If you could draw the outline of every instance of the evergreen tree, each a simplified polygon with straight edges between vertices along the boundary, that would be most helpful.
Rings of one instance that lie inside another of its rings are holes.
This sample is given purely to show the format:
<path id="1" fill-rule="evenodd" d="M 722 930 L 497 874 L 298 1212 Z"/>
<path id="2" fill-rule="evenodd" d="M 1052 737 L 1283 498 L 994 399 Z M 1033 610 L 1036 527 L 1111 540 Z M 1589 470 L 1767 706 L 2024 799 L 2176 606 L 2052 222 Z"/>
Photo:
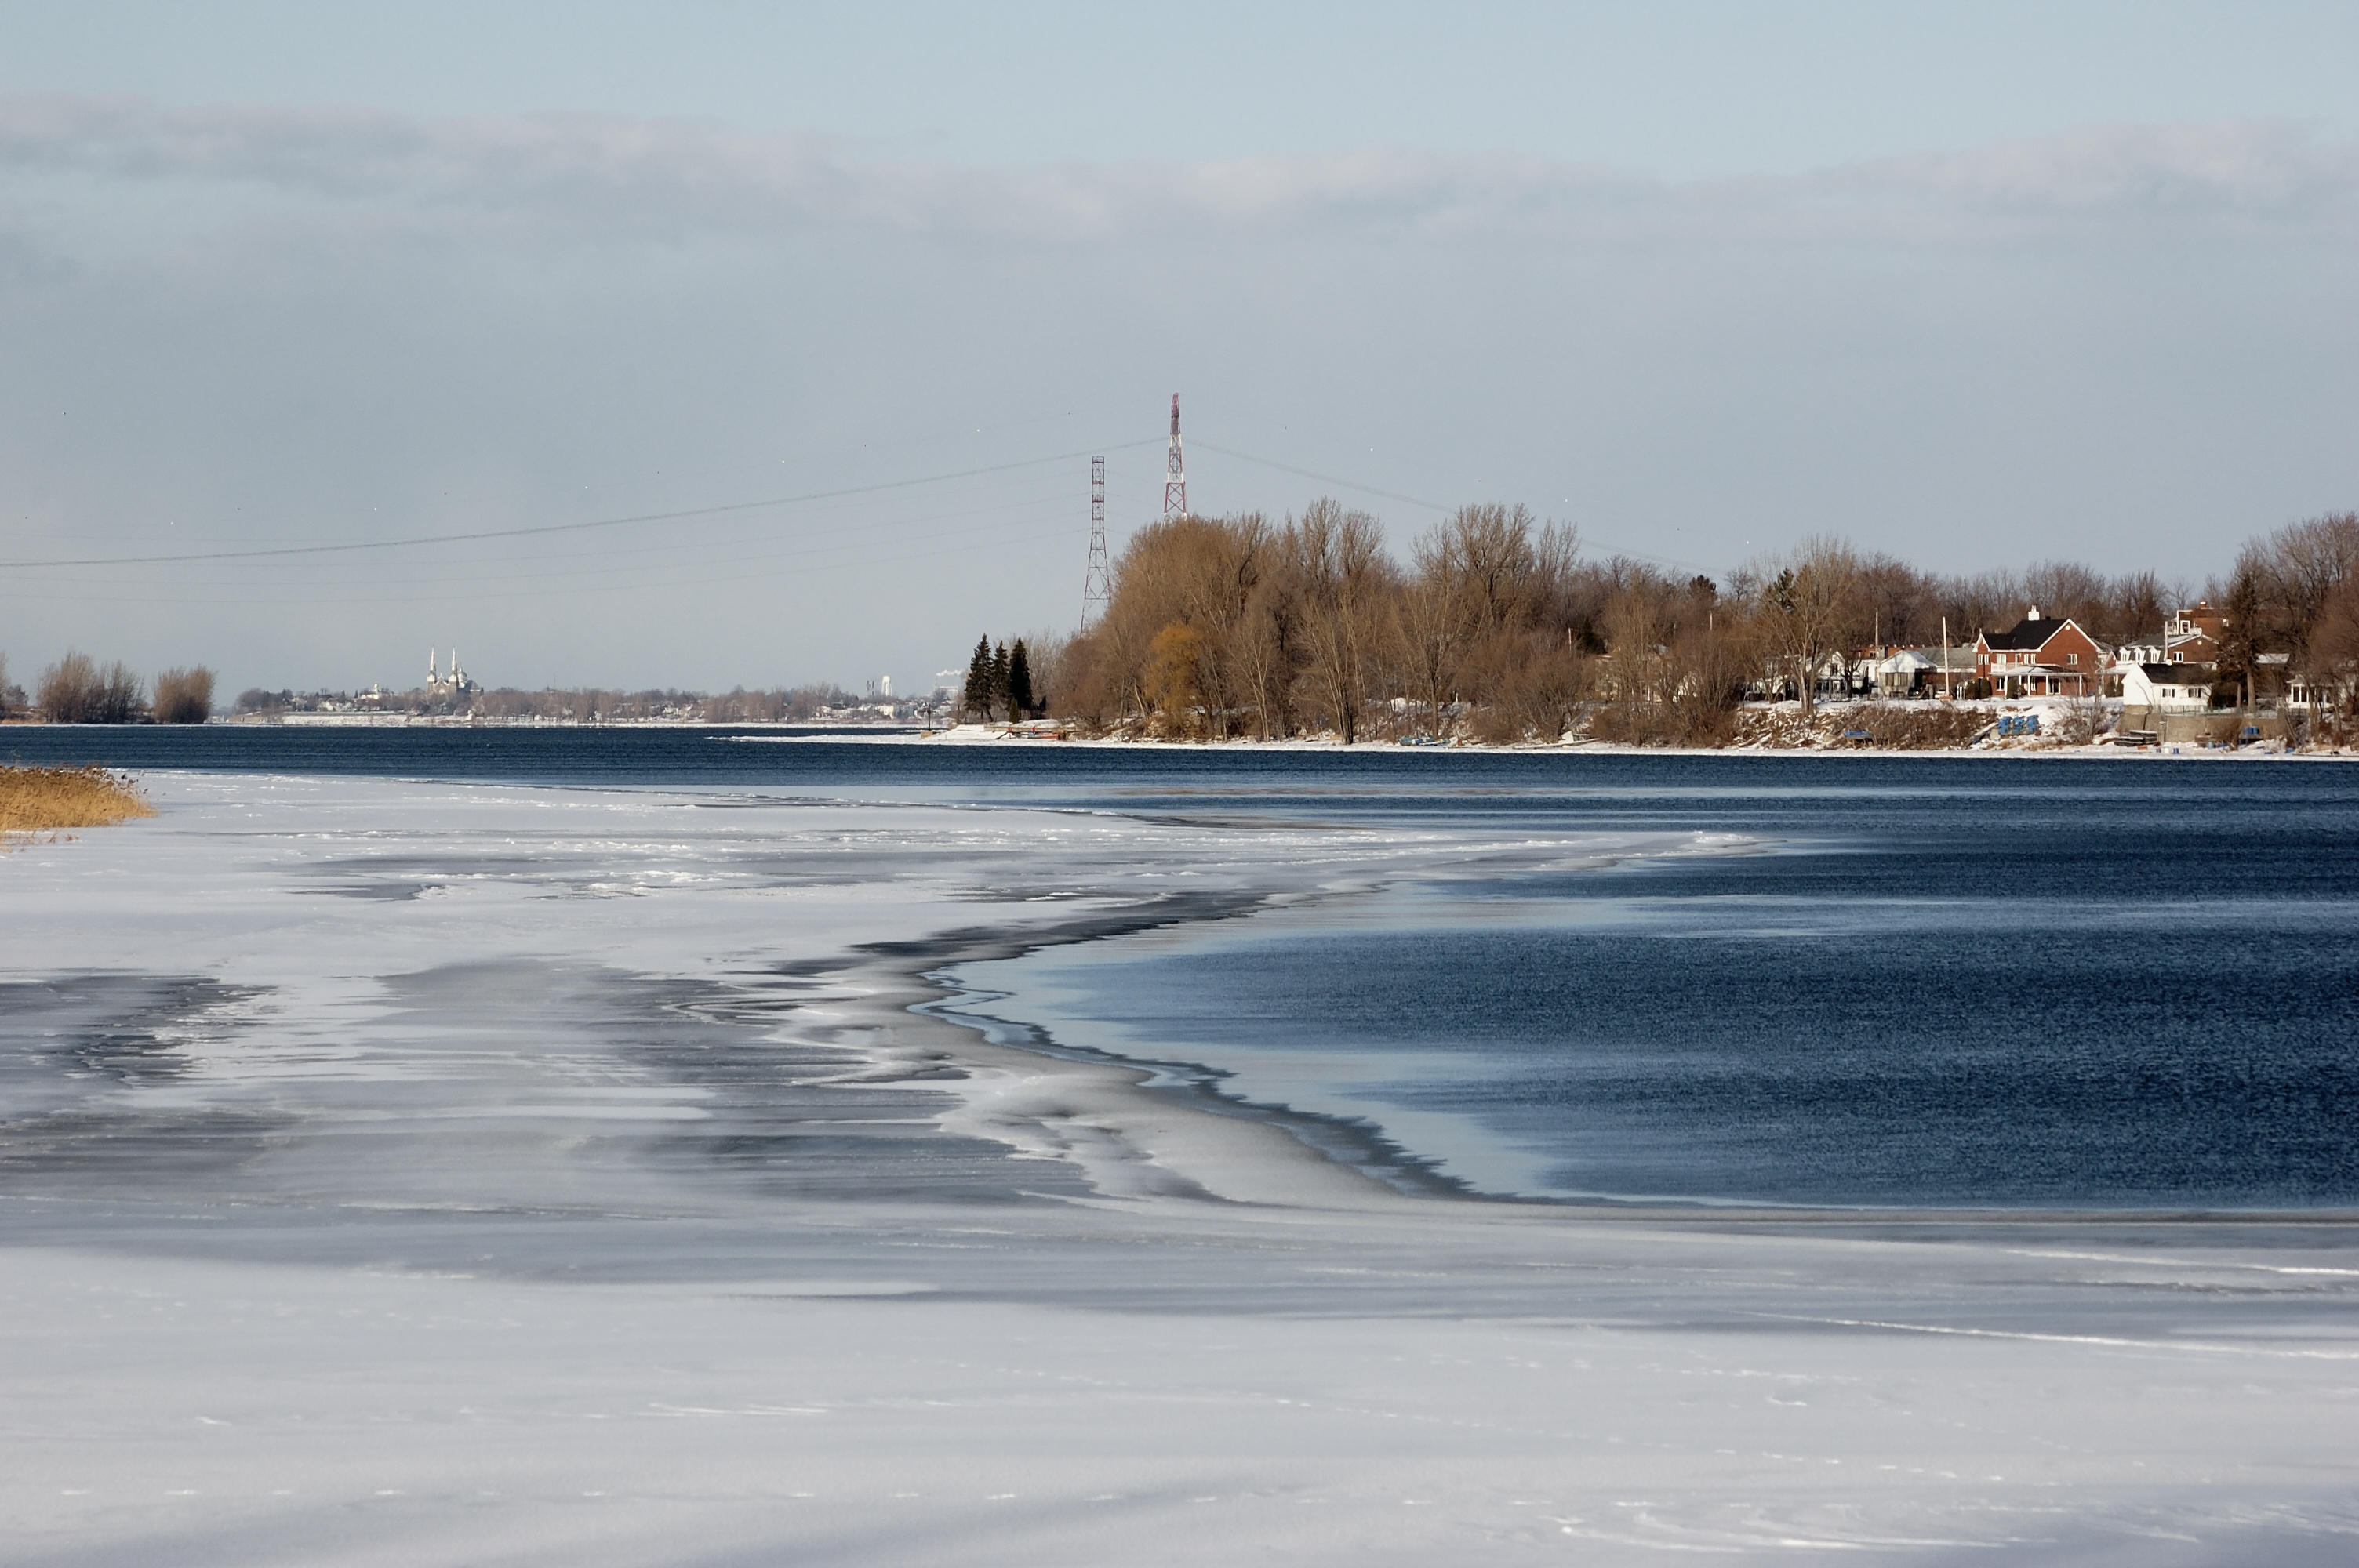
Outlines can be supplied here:
<path id="1" fill-rule="evenodd" d="M 972 657 L 960 700 L 960 720 L 964 722 L 978 715 L 986 722 L 991 716 L 994 706 L 991 644 L 987 634 L 979 640 Z"/>
<path id="2" fill-rule="evenodd" d="M 1003 643 L 994 648 L 990 658 L 989 672 L 990 682 L 987 718 L 994 718 L 1006 710 L 1009 679 L 1009 655 L 1006 644 Z"/>
<path id="3" fill-rule="evenodd" d="M 1036 704 L 1027 648 L 1022 640 L 1018 639 L 1013 643 L 1008 665 L 1006 700 L 1011 723 L 1019 722 L 1032 715 Z"/>

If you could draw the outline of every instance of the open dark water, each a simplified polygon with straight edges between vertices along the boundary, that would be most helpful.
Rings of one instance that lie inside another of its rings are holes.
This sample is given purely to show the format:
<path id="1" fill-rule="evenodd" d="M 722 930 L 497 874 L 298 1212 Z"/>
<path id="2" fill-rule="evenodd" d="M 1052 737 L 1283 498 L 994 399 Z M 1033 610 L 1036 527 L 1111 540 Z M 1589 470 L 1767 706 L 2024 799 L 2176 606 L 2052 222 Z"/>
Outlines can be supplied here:
<path id="1" fill-rule="evenodd" d="M 1479 1187 L 1530 1193 L 1845 1204 L 2299 1208 L 2359 1205 L 2359 767 L 2289 762 L 1440 754 L 1375 747 L 1352 753 L 733 743 L 708 730 L 0 730 L 0 760 L 777 792 L 1541 831 L 1697 830 L 1748 836 L 1764 852 L 1388 892 L 1347 911 L 1299 912 L 1018 959 L 977 980 L 1010 993 L 991 1011 L 1040 1025 L 1062 1043 L 1212 1068 L 1245 1098 L 1360 1119 Z"/>

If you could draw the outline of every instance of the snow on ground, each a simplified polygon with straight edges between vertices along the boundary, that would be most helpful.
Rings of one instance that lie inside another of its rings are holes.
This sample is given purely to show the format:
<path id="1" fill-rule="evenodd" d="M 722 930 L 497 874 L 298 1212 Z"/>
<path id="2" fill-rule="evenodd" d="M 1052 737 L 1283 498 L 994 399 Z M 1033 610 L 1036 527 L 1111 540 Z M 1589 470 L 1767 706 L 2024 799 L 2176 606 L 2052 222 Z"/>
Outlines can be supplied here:
<path id="1" fill-rule="evenodd" d="M 157 774 L 162 818 L 0 857 L 0 1561 L 27 1563 L 1655 1562 L 1705 1553 L 1739 1561 L 2345 1563 L 2359 1555 L 2359 1244 L 2341 1222 L 1590 1212 L 1434 1197 L 1321 1157 L 1271 1121 L 1140 1088 L 1141 1073 L 992 1044 L 908 1008 L 941 963 L 1484 864 L 1692 851 L 1687 840 L 1516 839 L 725 795 Z"/>

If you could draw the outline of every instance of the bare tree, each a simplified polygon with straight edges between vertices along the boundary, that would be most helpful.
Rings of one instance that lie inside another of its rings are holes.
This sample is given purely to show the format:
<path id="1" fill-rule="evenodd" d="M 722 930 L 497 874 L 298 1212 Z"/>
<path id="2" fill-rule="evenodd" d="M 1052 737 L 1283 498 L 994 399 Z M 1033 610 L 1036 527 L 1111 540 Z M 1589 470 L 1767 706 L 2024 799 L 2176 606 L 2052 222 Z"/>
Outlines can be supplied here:
<path id="1" fill-rule="evenodd" d="M 1344 745 L 1354 743 L 1364 691 L 1364 676 L 1380 605 L 1394 574 L 1382 549 L 1379 526 L 1373 516 L 1323 498 L 1311 503 L 1288 530 L 1288 553 L 1303 596 L 1305 644 L 1309 658 L 1308 676 Z"/>
<path id="2" fill-rule="evenodd" d="M 2359 719 L 2359 576 L 2343 580 L 2326 595 L 2303 653 L 2304 675 L 2316 689 L 2335 694 L 2343 719 Z"/>
<path id="3" fill-rule="evenodd" d="M 2359 513 L 2325 515 L 2291 524 L 2265 538 L 2249 542 L 2239 556 L 2235 579 L 2252 587 L 2255 640 L 2267 651 L 2288 653 L 2296 668 L 2310 674 L 2312 646 L 2330 603 L 2346 585 L 2359 580 Z"/>
<path id="4" fill-rule="evenodd" d="M 2017 624 L 2028 603 L 2018 578 L 2012 571 L 1995 570 L 1967 577 L 1954 576 L 1933 580 L 1938 613 L 1947 621 L 1954 639 L 1970 643 L 1981 631 L 2001 631 Z"/>
<path id="5" fill-rule="evenodd" d="M 58 663 L 44 669 L 39 684 L 38 704 L 47 719 L 52 723 L 126 723 L 140 716 L 145 707 L 143 684 L 119 661 L 103 667 L 78 651 L 69 651 Z"/>
<path id="6" fill-rule="evenodd" d="M 1794 676 L 1805 716 L 1814 709 L 1817 675 L 1830 654 L 1844 649 L 1858 607 L 1859 557 L 1847 543 L 1827 535 L 1807 537 L 1783 563 L 1766 587 L 1765 618 L 1772 643 Z"/>
<path id="7" fill-rule="evenodd" d="M 1152 641 L 1148 663 L 1143 677 L 1148 696 L 1164 715 L 1169 734 L 1182 738 L 1196 729 L 1197 716 L 1210 708 L 1202 684 L 1209 641 L 1198 629 L 1179 621 L 1164 626 Z M 1208 713 L 1204 728 L 1208 735 L 1212 733 Z"/>
<path id="8" fill-rule="evenodd" d="M 1396 602 L 1396 637 L 1409 696 L 1426 716 L 1429 733 L 1439 734 L 1445 712 L 1455 697 L 1457 679 L 1472 633 L 1463 555 L 1446 524 L 1421 535 L 1413 546 L 1413 569 Z"/>
<path id="9" fill-rule="evenodd" d="M 1256 733 L 1265 741 L 1292 732 L 1290 693 L 1302 656 L 1300 595 L 1282 550 L 1254 587 L 1238 634 L 1237 655 L 1255 700 Z"/>
<path id="10" fill-rule="evenodd" d="M 192 668 L 171 668 L 157 676 L 152 711 L 156 722 L 167 724 L 202 724 L 211 717 L 214 681 L 213 673 L 202 665 Z"/>

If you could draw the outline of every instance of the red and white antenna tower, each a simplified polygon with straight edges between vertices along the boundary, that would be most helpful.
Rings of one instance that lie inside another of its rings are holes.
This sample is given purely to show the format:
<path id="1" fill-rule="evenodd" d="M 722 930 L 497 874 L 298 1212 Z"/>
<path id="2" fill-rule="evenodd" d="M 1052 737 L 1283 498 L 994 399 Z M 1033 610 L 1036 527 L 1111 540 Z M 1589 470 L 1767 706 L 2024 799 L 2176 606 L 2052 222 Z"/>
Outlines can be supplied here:
<path id="1" fill-rule="evenodd" d="M 1180 396 L 1176 392 L 1172 396 L 1164 509 L 1165 521 L 1176 520 L 1188 514 L 1180 433 Z"/>
<path id="2" fill-rule="evenodd" d="M 1091 535 L 1080 629 L 1086 630 L 1103 613 L 1110 600 L 1110 574 L 1105 531 L 1105 458 L 1099 456 L 1092 458 L 1091 504 Z"/>

